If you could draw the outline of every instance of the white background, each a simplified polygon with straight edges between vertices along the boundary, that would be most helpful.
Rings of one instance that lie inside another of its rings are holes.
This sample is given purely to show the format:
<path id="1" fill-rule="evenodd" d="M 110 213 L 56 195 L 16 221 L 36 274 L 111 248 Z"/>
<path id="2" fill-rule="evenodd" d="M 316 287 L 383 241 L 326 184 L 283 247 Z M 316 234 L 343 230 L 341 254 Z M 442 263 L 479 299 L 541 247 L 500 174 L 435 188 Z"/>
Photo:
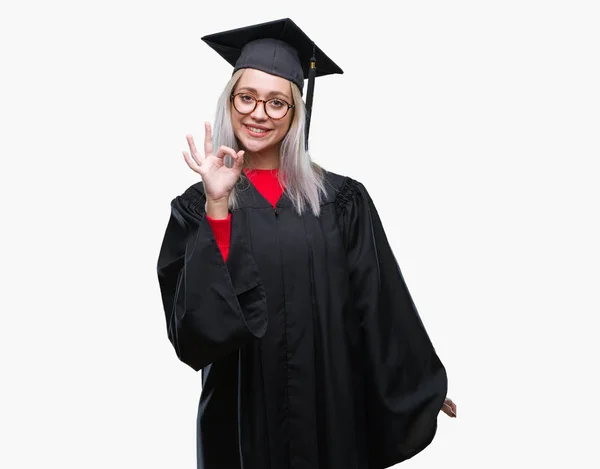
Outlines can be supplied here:
<path id="1" fill-rule="evenodd" d="M 413 297 L 449 374 L 449 394 L 458 404 L 457 420 L 440 415 L 438 435 L 430 447 L 400 467 L 415 468 L 600 467 L 597 449 L 598 357 L 596 317 L 599 313 L 599 231 L 600 17 L 594 1 L 463 1 L 361 2 L 352 7 L 320 1 L 286 2 L 118 1 L 9 2 L 0 7 L 0 133 L 2 225 L 0 459 L 1 468 L 195 468 L 195 415 L 200 389 L 200 375 L 178 361 L 167 338 L 155 268 L 172 198 L 198 179 L 180 157 L 188 131 L 201 139 L 203 120 L 213 120 L 217 97 L 230 75 L 230 67 L 199 39 L 204 34 L 290 16 L 346 73 L 317 80 L 311 135 L 313 158 L 328 169 L 360 179 L 372 194 Z"/>

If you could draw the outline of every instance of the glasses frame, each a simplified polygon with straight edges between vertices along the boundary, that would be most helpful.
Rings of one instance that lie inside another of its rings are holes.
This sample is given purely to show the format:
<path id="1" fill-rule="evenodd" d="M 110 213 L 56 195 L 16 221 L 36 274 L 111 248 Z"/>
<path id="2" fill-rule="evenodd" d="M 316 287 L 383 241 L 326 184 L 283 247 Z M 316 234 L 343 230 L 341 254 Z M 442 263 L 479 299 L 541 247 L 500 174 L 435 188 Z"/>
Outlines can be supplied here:
<path id="1" fill-rule="evenodd" d="M 239 92 L 241 93 L 231 94 L 230 98 L 232 105 L 239 114 L 245 115 L 249 115 L 255 111 L 259 103 L 263 103 L 263 108 L 265 113 L 270 119 L 275 120 L 279 120 L 285 118 L 289 112 L 289 110 L 295 107 L 295 104 L 290 104 L 283 99 L 279 98 L 273 98 L 266 100 L 262 100 L 255 97 L 246 92 Z M 235 105 L 235 97 L 239 95 L 245 95 L 254 98 L 255 104 L 252 110 L 246 113 L 241 112 Z M 276 118 L 269 115 L 266 106 L 267 103 L 274 100 L 282 101 L 287 107 L 285 114 L 281 117 Z"/>

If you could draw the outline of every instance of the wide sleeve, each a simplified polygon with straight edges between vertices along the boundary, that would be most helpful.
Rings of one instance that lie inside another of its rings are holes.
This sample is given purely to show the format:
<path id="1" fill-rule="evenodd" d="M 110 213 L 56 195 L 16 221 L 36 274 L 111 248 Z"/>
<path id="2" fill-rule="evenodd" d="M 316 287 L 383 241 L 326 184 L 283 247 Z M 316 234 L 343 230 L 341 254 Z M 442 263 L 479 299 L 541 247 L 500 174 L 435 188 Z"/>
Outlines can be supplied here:
<path id="1" fill-rule="evenodd" d="M 355 311 L 361 318 L 367 378 L 365 383 L 367 431 L 369 442 L 370 468 L 382 468 L 392 466 L 417 454 L 431 443 L 437 430 L 437 418 L 447 393 L 447 377 L 445 369 L 437 355 L 418 313 L 386 236 L 375 206 L 363 185 L 349 178 L 340 190 L 336 204 L 345 242 Z"/>
<path id="2" fill-rule="evenodd" d="M 230 236 L 231 226 L 231 213 L 229 213 L 226 219 L 212 219 L 207 215 L 206 217 L 211 227 L 216 240 L 218 246 L 225 261 L 227 260 L 230 245 L 230 241 L 231 235 Z"/>
<path id="3" fill-rule="evenodd" d="M 245 344 L 265 334 L 267 325 L 266 296 L 254 261 L 244 236 L 238 236 L 238 244 L 231 247 L 227 263 L 225 263 L 204 210 L 205 197 L 202 190 L 193 186 L 171 202 L 171 213 L 161 247 L 157 264 L 158 278 L 166 321 L 167 335 L 175 350 L 178 358 L 196 371 L 238 349 Z"/>

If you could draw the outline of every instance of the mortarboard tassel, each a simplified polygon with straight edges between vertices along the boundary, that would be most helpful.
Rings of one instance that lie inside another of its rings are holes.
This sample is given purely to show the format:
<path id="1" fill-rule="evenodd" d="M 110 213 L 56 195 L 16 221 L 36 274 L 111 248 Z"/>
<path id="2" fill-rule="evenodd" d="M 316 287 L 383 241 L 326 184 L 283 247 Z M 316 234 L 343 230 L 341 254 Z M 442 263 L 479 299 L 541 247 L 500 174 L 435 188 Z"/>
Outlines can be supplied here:
<path id="1" fill-rule="evenodd" d="M 313 100 L 314 88 L 316 73 L 316 68 L 315 47 L 313 43 L 313 55 L 310 60 L 310 65 L 308 77 L 308 85 L 306 99 L 306 122 L 305 145 L 305 150 L 308 150 L 308 142 Z"/>

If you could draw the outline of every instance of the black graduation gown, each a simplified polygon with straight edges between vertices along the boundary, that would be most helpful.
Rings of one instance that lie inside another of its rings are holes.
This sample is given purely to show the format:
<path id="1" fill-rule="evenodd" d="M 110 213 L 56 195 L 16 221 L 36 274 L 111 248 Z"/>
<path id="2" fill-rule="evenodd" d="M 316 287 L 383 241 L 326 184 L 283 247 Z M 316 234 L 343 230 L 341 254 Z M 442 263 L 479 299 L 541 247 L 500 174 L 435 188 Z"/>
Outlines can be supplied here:
<path id="1" fill-rule="evenodd" d="M 275 208 L 252 186 L 238 193 L 240 207 L 232 212 L 231 245 L 225 264 L 204 211 L 205 201 L 202 183 L 195 184 L 171 202 L 172 211 L 158 260 L 158 273 L 169 337 L 180 360 L 202 373 L 202 388 L 197 419 L 197 457 L 199 469 L 372 469 L 388 467 L 417 454 L 432 442 L 447 389 L 447 375 L 423 326 L 392 251 L 375 208 L 363 184 L 329 172 L 325 174 L 330 197 L 323 201 L 321 216 L 297 215 L 285 193 Z"/>

